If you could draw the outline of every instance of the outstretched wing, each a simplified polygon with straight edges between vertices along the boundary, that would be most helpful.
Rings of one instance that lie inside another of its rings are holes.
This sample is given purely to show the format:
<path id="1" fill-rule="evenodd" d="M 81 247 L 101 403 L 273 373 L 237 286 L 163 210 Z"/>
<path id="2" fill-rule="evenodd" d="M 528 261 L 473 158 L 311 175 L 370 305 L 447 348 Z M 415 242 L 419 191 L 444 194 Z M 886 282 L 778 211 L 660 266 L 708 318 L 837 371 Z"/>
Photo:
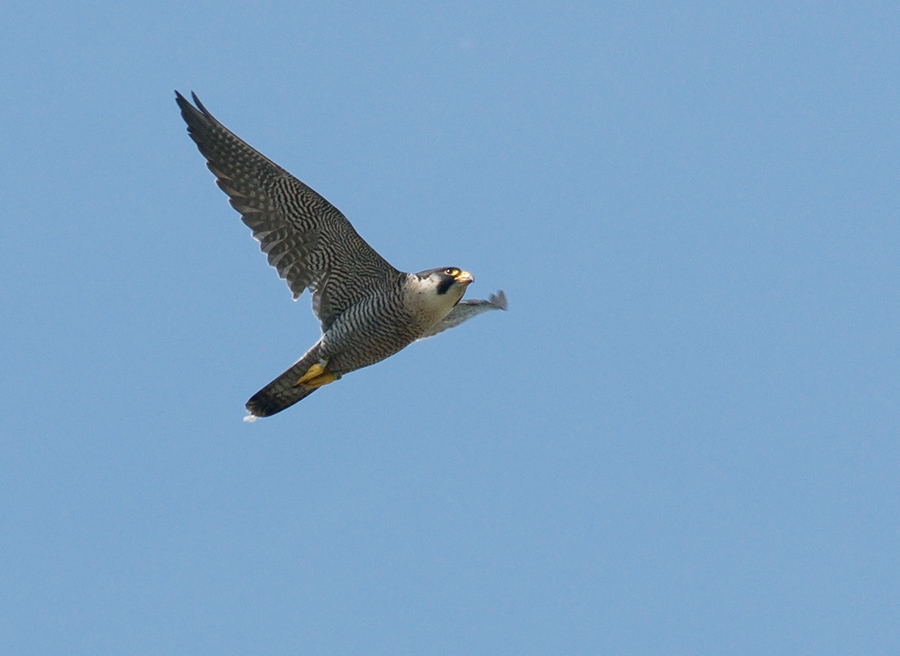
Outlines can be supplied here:
<path id="1" fill-rule="evenodd" d="M 464 300 L 459 302 L 444 319 L 429 331 L 420 336 L 419 340 L 430 337 L 455 326 L 483 312 L 493 310 L 508 310 L 507 300 L 504 292 L 500 290 L 497 294 L 492 294 L 488 300 Z"/>
<path id="2" fill-rule="evenodd" d="M 401 275 L 362 239 L 341 212 L 313 190 L 241 140 L 215 119 L 192 93 L 195 107 L 176 91 L 176 100 L 191 137 L 207 160 L 207 165 L 216 177 L 218 186 L 229 196 L 231 205 L 238 211 L 281 278 L 285 279 L 296 300 L 307 287 L 311 290 L 314 311 L 325 331 L 341 312 L 364 297 L 367 291 Z"/>

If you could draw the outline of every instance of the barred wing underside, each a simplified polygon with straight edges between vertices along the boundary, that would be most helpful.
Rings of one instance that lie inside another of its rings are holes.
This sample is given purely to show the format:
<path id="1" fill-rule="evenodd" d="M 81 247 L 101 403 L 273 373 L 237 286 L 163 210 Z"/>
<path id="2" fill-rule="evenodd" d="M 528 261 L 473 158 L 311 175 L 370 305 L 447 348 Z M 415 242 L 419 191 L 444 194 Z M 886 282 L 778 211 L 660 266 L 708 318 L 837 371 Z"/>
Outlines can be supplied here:
<path id="1" fill-rule="evenodd" d="M 207 160 L 207 165 L 216 177 L 218 186 L 229 196 L 230 202 L 258 241 L 269 262 L 286 282 L 296 300 L 307 287 L 311 290 L 314 311 L 325 331 L 340 313 L 363 298 L 371 290 L 401 275 L 363 240 L 342 213 L 312 189 L 241 140 L 213 117 L 192 93 L 195 107 L 176 91 L 176 99 L 191 137 Z"/>

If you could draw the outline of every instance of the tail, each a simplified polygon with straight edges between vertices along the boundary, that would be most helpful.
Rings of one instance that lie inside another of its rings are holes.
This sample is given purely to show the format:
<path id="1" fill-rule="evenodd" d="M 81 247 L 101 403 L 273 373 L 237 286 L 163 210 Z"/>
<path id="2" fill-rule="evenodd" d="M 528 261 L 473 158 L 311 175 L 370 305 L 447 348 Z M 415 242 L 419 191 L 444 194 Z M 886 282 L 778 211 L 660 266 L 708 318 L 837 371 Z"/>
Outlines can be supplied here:
<path id="1" fill-rule="evenodd" d="M 294 385 L 299 378 L 305 374 L 311 365 L 317 362 L 317 349 L 314 347 L 283 373 L 250 398 L 245 406 L 249 413 L 244 421 L 253 422 L 256 418 L 271 416 L 289 407 L 314 392 L 316 388 L 309 388 Z"/>

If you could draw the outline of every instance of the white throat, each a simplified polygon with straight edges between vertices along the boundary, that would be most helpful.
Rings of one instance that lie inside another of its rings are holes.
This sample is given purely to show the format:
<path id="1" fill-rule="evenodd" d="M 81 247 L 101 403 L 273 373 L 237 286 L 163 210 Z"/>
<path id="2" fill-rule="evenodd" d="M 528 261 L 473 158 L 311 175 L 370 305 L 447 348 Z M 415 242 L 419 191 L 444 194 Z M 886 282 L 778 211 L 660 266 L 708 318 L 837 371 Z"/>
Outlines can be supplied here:
<path id="1" fill-rule="evenodd" d="M 461 298 L 465 291 L 465 285 L 455 284 L 443 294 L 438 294 L 437 287 L 439 283 L 431 278 L 422 280 L 418 276 L 410 274 L 405 293 L 405 304 L 410 310 L 421 330 L 429 329 L 445 318 Z"/>

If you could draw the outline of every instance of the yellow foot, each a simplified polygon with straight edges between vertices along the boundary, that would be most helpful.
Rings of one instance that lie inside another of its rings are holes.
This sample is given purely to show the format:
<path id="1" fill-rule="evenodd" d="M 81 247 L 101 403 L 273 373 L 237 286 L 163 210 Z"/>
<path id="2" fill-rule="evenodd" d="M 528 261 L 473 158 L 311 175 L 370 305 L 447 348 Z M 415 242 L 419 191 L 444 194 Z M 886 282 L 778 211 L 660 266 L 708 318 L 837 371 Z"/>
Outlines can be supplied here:
<path id="1" fill-rule="evenodd" d="M 294 385 L 294 387 L 301 386 L 310 389 L 314 389 L 331 383 L 337 378 L 334 374 L 325 370 L 324 366 L 317 364 L 313 364 L 309 369 Z"/>
<path id="2" fill-rule="evenodd" d="M 301 383 L 297 383 L 293 386 L 301 386 L 308 389 L 314 389 L 326 385 L 335 381 L 337 376 L 330 372 L 326 372 L 321 375 Z"/>
<path id="3" fill-rule="evenodd" d="M 325 373 L 325 367 L 320 364 L 313 364 L 307 371 L 304 375 L 297 380 L 295 384 L 296 385 L 302 384 Z"/>

